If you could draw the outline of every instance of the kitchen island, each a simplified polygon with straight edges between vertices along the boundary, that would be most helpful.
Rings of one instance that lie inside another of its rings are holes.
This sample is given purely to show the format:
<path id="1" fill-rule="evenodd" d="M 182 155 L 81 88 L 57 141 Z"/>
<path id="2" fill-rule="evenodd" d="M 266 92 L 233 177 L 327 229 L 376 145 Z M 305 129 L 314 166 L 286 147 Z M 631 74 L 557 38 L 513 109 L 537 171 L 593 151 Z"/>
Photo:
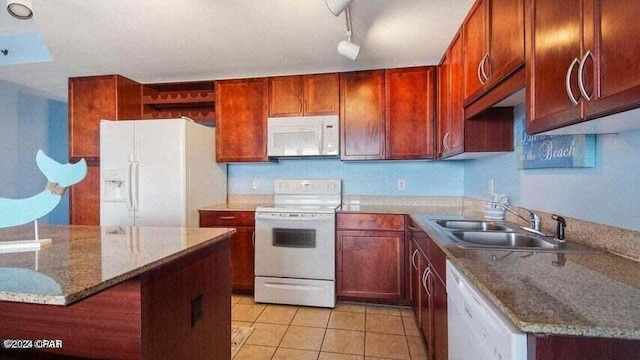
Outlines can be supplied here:
<path id="1" fill-rule="evenodd" d="M 40 238 L 52 238 L 51 244 L 38 251 L 0 253 L 0 339 L 54 340 L 51 348 L 39 349 L 48 353 L 95 358 L 158 359 L 228 359 L 230 355 L 230 237 L 236 230 L 231 229 L 71 226 L 40 226 Z M 33 238 L 33 228 L 19 227 L 0 230 L 0 245 L 3 241 Z M 34 356 L 18 350 L 4 349 L 2 353 L 13 358 Z"/>

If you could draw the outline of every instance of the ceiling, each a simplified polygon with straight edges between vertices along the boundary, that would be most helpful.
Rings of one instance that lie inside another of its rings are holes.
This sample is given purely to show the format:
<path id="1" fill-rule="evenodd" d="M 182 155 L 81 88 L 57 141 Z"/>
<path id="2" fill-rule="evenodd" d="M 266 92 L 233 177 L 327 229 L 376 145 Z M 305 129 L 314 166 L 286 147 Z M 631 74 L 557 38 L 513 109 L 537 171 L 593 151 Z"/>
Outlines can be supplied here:
<path id="1" fill-rule="evenodd" d="M 11 18 L 6 11 L 0 11 L 0 35 L 39 32 L 45 41 L 54 60 L 49 62 L 0 66 L 0 79 L 24 85 L 44 92 L 56 99 L 67 100 L 67 77 L 118 73 L 143 83 L 235 78 L 287 74 L 341 71 L 437 64 L 471 6 L 472 0 L 352 0 L 353 41 L 362 46 L 358 60 L 353 61 L 336 54 L 337 43 L 345 37 L 345 16 L 332 16 L 323 0 L 141 0 L 130 1 L 114 0 L 33 0 L 34 16 L 31 20 L 21 21 Z"/>

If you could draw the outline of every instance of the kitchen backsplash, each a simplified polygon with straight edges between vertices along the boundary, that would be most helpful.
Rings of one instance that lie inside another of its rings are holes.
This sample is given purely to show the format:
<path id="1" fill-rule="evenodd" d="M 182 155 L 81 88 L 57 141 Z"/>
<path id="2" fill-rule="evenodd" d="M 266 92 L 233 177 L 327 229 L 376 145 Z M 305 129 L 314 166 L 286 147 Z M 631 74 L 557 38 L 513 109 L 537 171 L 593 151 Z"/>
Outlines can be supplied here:
<path id="1" fill-rule="evenodd" d="M 389 162 L 385 161 L 371 162 L 342 162 L 337 159 L 296 160 L 281 160 L 277 163 L 255 164 L 230 164 L 228 169 L 229 179 L 229 194 L 269 194 L 273 193 L 274 180 L 282 178 L 322 178 L 329 179 L 333 178 L 342 179 L 343 194 L 348 195 L 419 196 L 462 196 L 464 189 L 464 163 L 460 161 L 442 162 L 415 161 L 403 162 Z M 404 179 L 405 190 L 398 190 L 399 184 Z"/>
<path id="2" fill-rule="evenodd" d="M 640 196 L 639 176 L 640 166 L 640 131 L 631 131 L 618 134 L 598 135 L 596 141 L 596 167 L 590 168 L 521 170 L 517 168 L 517 152 L 474 160 L 466 162 L 464 172 L 464 196 L 482 199 L 487 198 L 487 184 L 490 179 L 494 179 L 496 192 L 508 194 L 510 203 L 539 211 L 555 212 L 563 215 L 636 231 L 640 231 L 640 206 L 638 200 Z M 524 121 L 524 106 L 515 107 L 515 121 Z"/>

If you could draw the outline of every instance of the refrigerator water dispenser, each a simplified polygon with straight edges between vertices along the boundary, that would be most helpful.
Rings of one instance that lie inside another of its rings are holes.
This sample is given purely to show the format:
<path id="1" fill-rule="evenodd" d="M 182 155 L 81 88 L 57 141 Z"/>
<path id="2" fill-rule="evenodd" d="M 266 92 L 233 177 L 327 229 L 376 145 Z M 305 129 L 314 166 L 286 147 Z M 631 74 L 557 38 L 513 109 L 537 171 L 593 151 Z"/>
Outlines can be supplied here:
<path id="1" fill-rule="evenodd" d="M 116 202 L 125 202 L 127 197 L 128 192 L 127 187 L 127 170 L 106 170 L 103 178 L 104 184 L 104 188 L 103 201 Z"/>

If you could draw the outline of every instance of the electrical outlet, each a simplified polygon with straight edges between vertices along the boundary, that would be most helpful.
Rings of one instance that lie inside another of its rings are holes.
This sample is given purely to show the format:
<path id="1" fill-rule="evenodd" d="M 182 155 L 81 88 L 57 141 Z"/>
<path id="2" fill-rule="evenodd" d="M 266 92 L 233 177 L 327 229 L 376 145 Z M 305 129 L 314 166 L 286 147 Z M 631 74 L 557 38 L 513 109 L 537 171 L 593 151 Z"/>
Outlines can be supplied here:
<path id="1" fill-rule="evenodd" d="M 488 182 L 488 192 L 489 194 L 493 194 L 494 192 L 494 180 L 492 179 L 491 178 Z"/>
<path id="2" fill-rule="evenodd" d="M 252 187 L 254 190 L 258 190 L 260 187 L 260 183 L 259 179 L 253 179 L 252 183 Z"/>
<path id="3" fill-rule="evenodd" d="M 403 179 L 398 179 L 397 185 L 397 189 L 401 191 L 404 191 L 406 188 L 406 181 Z"/>

